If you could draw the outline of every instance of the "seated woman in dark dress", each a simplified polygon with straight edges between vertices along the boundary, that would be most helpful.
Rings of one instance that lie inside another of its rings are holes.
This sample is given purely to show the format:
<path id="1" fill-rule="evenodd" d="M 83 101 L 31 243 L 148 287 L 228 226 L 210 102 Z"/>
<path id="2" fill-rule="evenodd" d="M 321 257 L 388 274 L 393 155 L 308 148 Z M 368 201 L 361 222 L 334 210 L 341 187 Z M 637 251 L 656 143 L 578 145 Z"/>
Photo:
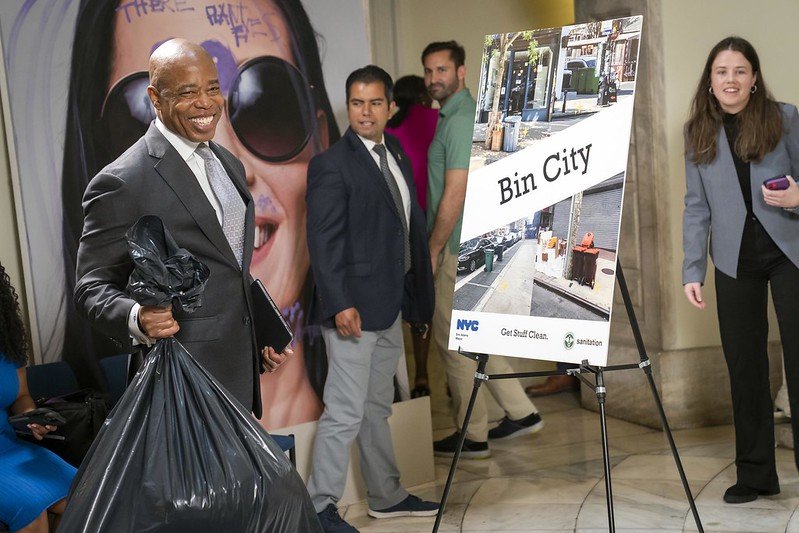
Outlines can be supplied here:
<path id="1" fill-rule="evenodd" d="M 28 391 L 25 367 L 27 360 L 27 339 L 20 315 L 17 295 L 3 266 L 0 263 L 0 521 L 12 531 L 35 532 L 45 532 L 49 530 L 47 511 L 60 515 L 64 512 L 67 490 L 77 470 L 48 450 L 18 438 L 8 420 L 9 415 L 24 413 L 36 407 Z M 30 429 L 36 439 L 41 440 L 45 434 L 57 428 L 53 426 L 29 425 Z"/>

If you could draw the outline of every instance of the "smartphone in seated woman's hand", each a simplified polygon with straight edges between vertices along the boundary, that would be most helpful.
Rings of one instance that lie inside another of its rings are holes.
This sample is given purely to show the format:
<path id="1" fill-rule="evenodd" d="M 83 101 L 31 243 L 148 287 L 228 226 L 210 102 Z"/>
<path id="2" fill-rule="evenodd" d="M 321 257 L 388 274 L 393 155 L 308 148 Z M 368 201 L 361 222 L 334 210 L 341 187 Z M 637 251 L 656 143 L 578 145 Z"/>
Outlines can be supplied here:
<path id="1" fill-rule="evenodd" d="M 29 425 L 34 424 L 42 426 L 57 426 L 66 423 L 66 420 L 58 413 L 48 408 L 38 408 L 20 414 L 9 417 L 9 421 L 15 430 L 29 433 Z"/>

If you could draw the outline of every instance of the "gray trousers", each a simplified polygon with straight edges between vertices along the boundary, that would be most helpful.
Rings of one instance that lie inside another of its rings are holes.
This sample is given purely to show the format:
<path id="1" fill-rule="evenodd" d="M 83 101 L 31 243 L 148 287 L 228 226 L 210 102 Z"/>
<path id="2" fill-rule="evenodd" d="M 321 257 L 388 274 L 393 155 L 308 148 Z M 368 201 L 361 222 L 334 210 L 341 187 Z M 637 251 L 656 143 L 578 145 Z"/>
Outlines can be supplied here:
<path id="1" fill-rule="evenodd" d="M 350 445 L 355 438 L 359 448 L 360 464 L 366 487 L 369 508 L 379 510 L 394 506 L 409 496 L 400 483 L 387 417 L 391 415 L 394 392 L 393 378 L 404 350 L 400 316 L 388 329 L 380 331 L 363 331 L 361 338 L 341 337 L 336 329 L 322 328 L 329 359 L 328 373 L 324 391 L 325 410 L 318 422 L 313 454 L 313 467 L 308 482 L 308 489 L 316 511 L 320 512 L 331 503 L 336 504 L 345 490 Z"/>

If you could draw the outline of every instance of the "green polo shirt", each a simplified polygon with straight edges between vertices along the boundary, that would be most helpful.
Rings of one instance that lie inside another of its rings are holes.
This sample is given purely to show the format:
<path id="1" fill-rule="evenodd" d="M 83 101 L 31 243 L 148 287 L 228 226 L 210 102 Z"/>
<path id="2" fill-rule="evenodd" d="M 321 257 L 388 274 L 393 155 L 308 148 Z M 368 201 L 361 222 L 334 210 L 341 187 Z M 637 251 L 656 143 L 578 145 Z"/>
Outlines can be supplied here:
<path id="1" fill-rule="evenodd" d="M 434 137 L 428 152 L 428 204 L 427 211 L 428 233 L 432 231 L 444 190 L 445 182 L 445 171 L 453 169 L 469 169 L 476 105 L 468 89 L 464 88 L 450 97 L 439 112 L 439 117 Z M 462 218 L 462 214 L 448 240 L 448 246 L 451 254 L 458 255 Z"/>

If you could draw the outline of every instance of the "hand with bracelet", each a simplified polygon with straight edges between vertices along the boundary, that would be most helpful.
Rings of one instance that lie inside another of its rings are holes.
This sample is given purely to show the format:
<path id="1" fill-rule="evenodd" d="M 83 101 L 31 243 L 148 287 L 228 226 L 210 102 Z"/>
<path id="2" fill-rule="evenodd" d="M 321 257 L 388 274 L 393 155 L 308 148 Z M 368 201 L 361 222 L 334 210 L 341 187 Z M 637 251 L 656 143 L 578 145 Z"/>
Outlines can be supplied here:
<path id="1" fill-rule="evenodd" d="M 429 333 L 430 325 L 426 323 L 410 323 L 410 327 L 412 332 L 417 335 L 424 339 L 426 339 Z"/>

